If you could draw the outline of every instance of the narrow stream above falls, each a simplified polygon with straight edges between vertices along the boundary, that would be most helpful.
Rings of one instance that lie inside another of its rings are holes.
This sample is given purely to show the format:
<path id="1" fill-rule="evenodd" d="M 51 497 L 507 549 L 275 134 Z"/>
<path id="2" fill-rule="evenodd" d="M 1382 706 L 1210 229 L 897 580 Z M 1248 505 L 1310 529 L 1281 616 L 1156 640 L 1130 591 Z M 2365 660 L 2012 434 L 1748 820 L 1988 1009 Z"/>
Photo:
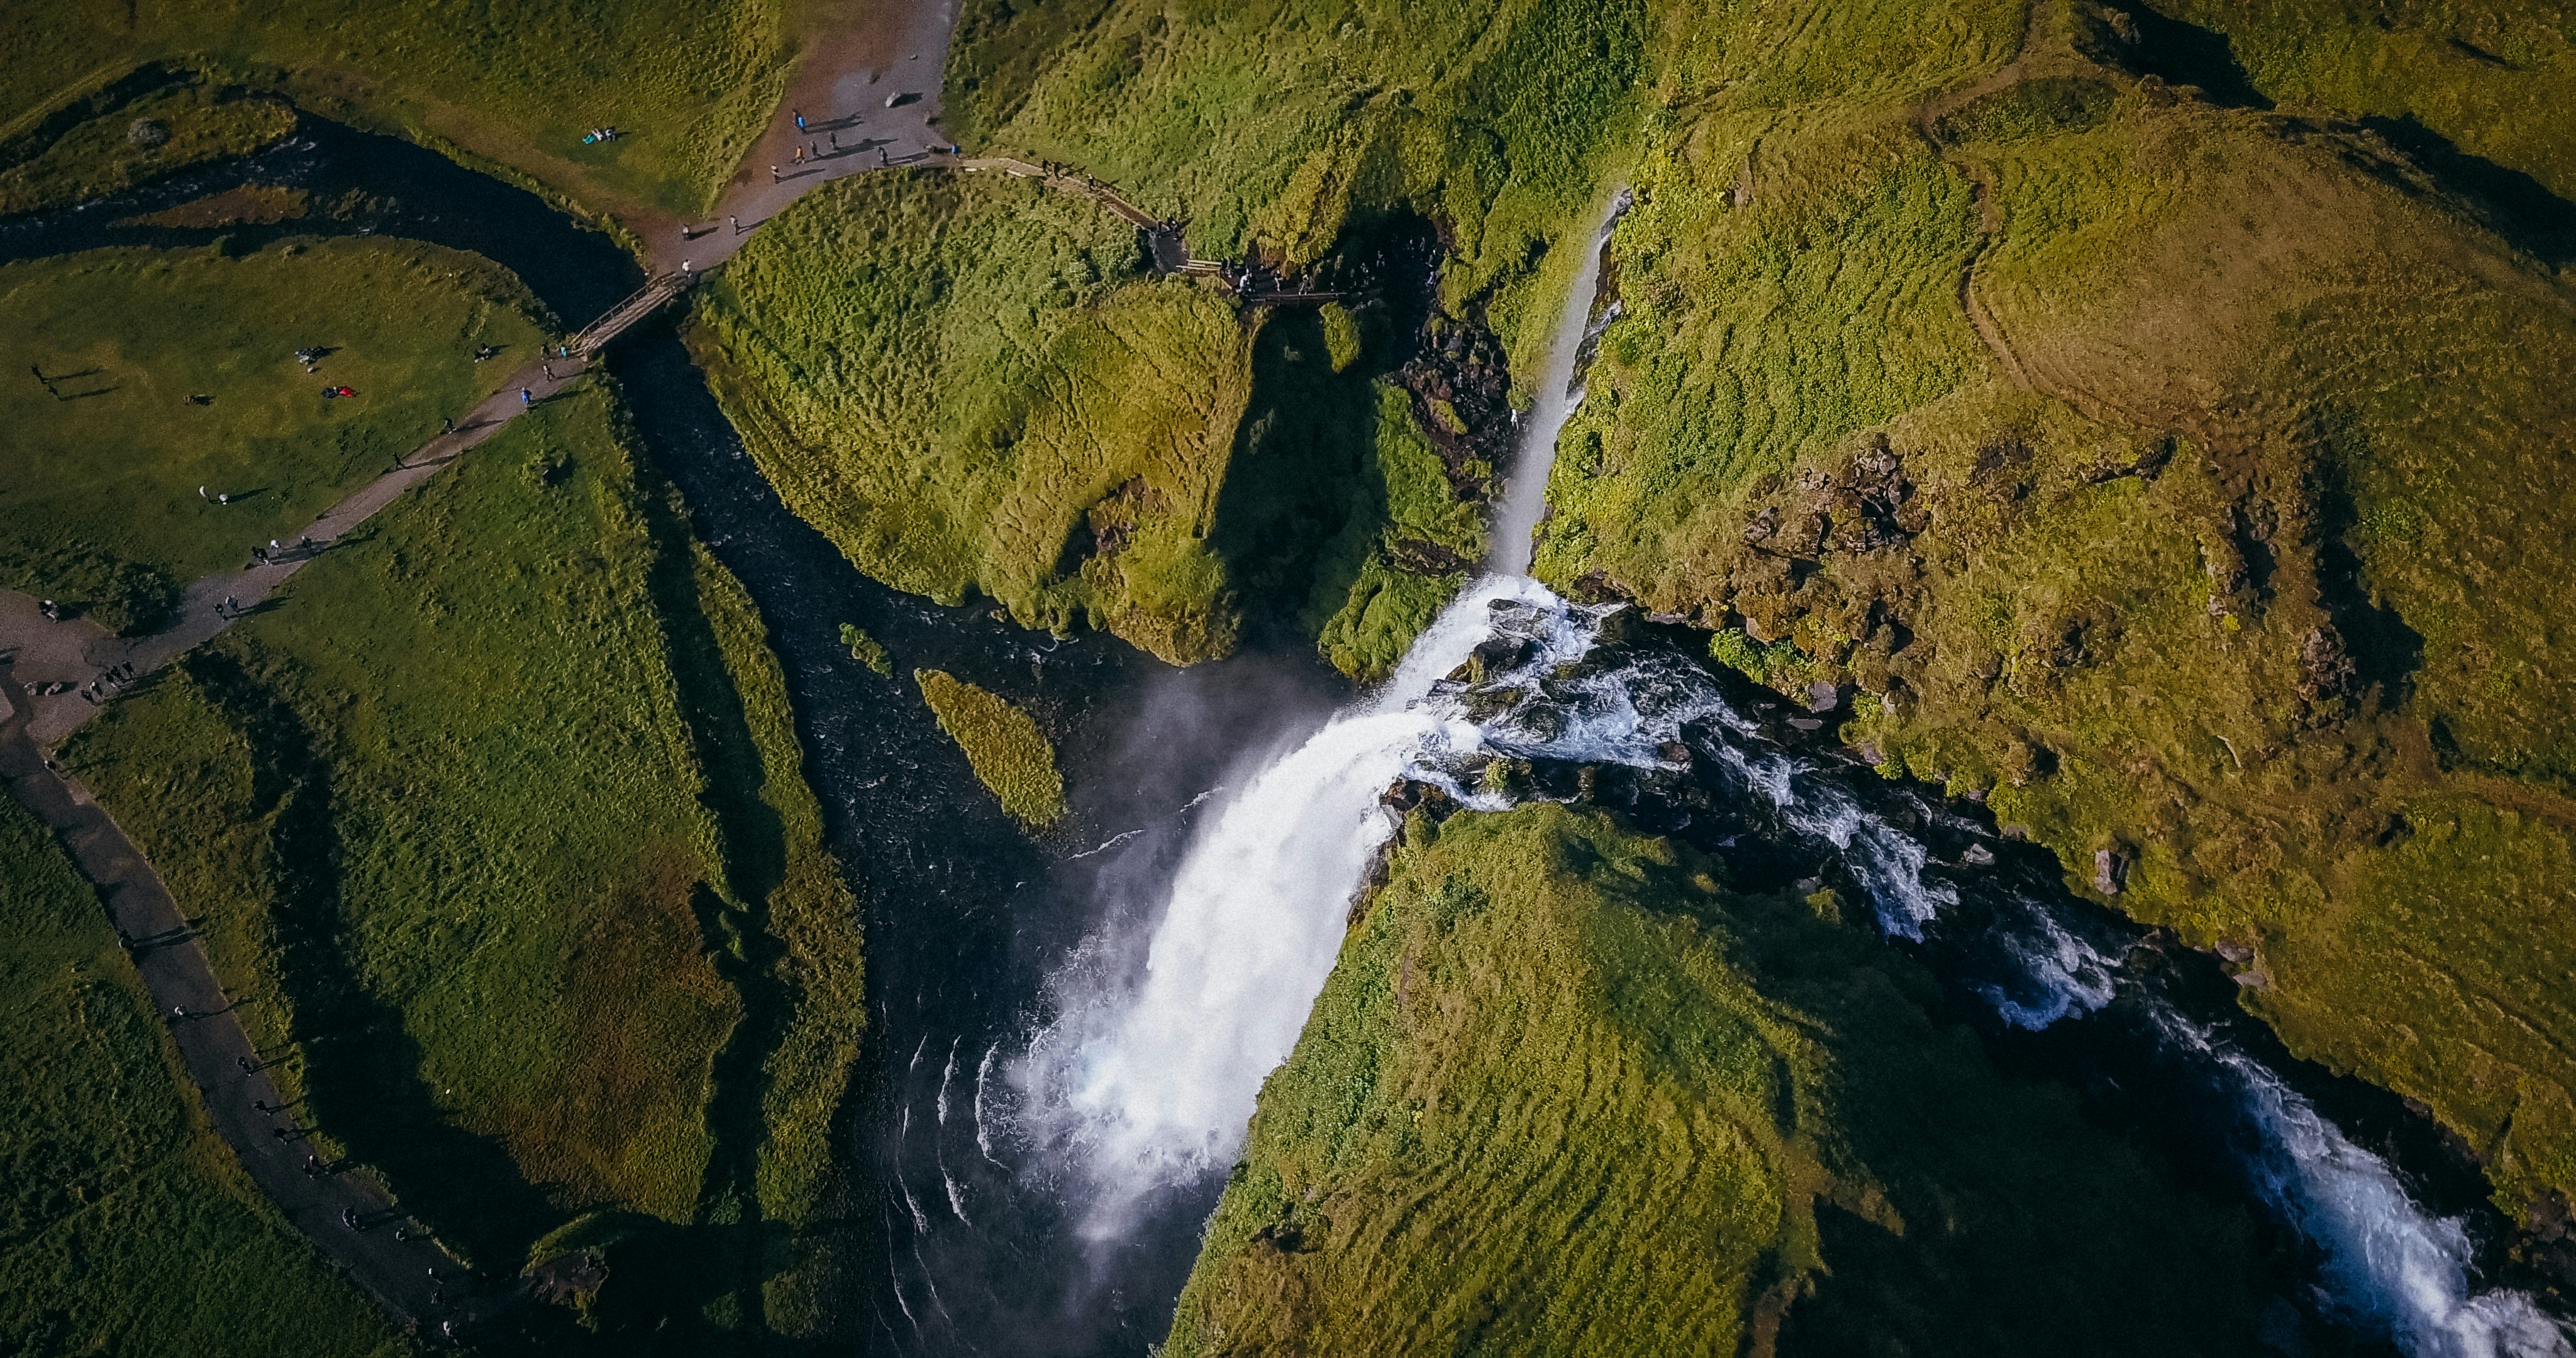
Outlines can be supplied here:
<path id="1" fill-rule="evenodd" d="M 2045 853 L 2003 840 L 1976 808 L 1937 804 L 1786 728 L 1770 699 L 1710 673 L 1677 634 L 1558 600 L 1505 559 L 1442 617 L 1385 689 L 1357 700 L 1303 648 L 1176 672 L 1100 635 L 1059 640 L 996 620 L 988 607 L 944 608 L 869 581 L 766 486 L 666 320 L 626 338 L 610 357 L 651 460 L 688 500 L 700 534 L 754 597 L 786 673 L 812 780 L 866 915 L 870 1047 L 846 1104 L 845 1150 L 865 1172 L 872 1254 L 858 1270 L 871 1352 L 1137 1355 L 1160 1337 L 1262 1076 L 1285 1055 L 1332 960 L 1353 891 L 1392 826 L 1379 798 L 1398 777 L 1440 786 L 1468 805 L 1502 805 L 1478 774 L 1496 756 L 1528 760 L 1537 775 L 1520 796 L 1588 796 L 1727 859 L 1755 890 L 1818 878 L 1870 902 L 1890 940 L 1933 966 L 2000 1062 L 2074 1089 L 2097 1120 L 2133 1130 L 2269 1221 L 2305 1289 L 2284 1299 L 2314 1351 L 2424 1355 L 2567 1353 L 2561 1331 L 2497 1273 L 2506 1224 L 2482 1202 L 2483 1180 L 2390 1097 L 2289 1060 L 2210 962 L 2072 897 Z M 562 319 L 578 325 L 633 287 L 639 271 L 613 243 L 536 198 L 407 144 L 310 119 L 278 149 L 77 211 L 0 226 L 0 260 L 115 244 L 174 245 L 366 229 L 477 250 L 515 269 Z M 941 667 L 1033 707 L 1059 733 L 1074 811 L 1064 826 L 1034 841 L 1001 813 L 928 714 L 905 671 Z M 347 218 L 217 232 L 115 226 L 116 221 L 245 182 L 284 183 L 358 205 Z M 1562 397 L 1530 420 L 1530 447 L 1552 447 L 1591 307 L 1574 303 L 1560 332 Z M 862 625 L 893 653 L 898 677 L 871 674 L 837 640 L 843 622 Z M 1534 521 L 1546 466 L 1523 461 L 1505 526 Z M 1479 646 L 1498 658 L 1476 686 L 1443 678 Z"/>

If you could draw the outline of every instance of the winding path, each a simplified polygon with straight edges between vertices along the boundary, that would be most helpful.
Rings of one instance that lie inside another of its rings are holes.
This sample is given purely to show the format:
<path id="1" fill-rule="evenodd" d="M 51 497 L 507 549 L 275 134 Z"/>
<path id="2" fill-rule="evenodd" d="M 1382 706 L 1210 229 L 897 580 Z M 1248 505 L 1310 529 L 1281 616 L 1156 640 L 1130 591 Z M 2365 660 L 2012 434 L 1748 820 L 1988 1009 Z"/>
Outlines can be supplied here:
<path id="1" fill-rule="evenodd" d="M 425 1233 L 394 1239 L 404 1216 L 384 1186 L 360 1170 L 307 1174 L 304 1129 L 291 1111 L 262 1112 L 282 1100 L 181 908 L 140 849 L 84 786 L 55 767 L 50 753 L 107 704 L 221 633 L 240 617 L 272 607 L 285 582 L 395 500 L 480 445 L 527 408 L 520 390 L 547 400 L 581 378 L 602 348 L 729 258 L 758 225 L 816 187 L 847 175 L 898 165 L 1004 172 L 1088 197 L 1148 233 L 1158 273 L 1220 273 L 1222 264 L 1188 258 L 1177 229 L 1091 177 L 1005 157 L 958 158 L 937 131 L 938 81 L 958 0 L 898 1 L 860 41 L 852 11 L 818 17 L 784 104 L 808 114 L 803 133 L 784 123 L 756 145 L 709 222 L 628 221 L 645 241 L 652 280 L 570 340 L 573 356 L 519 370 L 447 433 L 430 440 L 315 519 L 291 547 L 246 565 L 196 580 L 163 630 L 122 639 L 87 619 L 47 620 L 34 597 L 0 589 L 0 782 L 54 831 L 101 897 L 177 1046 L 215 1128 L 280 1212 L 354 1282 L 425 1339 L 464 1334 L 522 1300 L 526 1285 L 471 1292 L 468 1271 Z M 799 141 L 817 149 L 798 168 L 789 150 Z"/>
<path id="2" fill-rule="evenodd" d="M 284 1101 L 235 1015 L 189 922 L 141 852 L 82 786 L 54 771 L 30 734 L 27 708 L 0 695 L 0 780 L 55 832 L 85 876 L 95 884 L 114 923 L 131 941 L 127 949 L 201 1094 L 210 1121 L 275 1207 L 349 1278 L 391 1313 L 418 1322 L 423 1336 L 462 1333 L 516 1303 L 516 1289 L 475 1291 L 467 1270 L 424 1233 L 396 1237 L 405 1220 L 382 1186 L 362 1171 L 307 1172 L 304 1132 L 291 1111 L 262 1112 Z M 365 1229 L 352 1229 L 345 1214 L 355 1214 Z"/>

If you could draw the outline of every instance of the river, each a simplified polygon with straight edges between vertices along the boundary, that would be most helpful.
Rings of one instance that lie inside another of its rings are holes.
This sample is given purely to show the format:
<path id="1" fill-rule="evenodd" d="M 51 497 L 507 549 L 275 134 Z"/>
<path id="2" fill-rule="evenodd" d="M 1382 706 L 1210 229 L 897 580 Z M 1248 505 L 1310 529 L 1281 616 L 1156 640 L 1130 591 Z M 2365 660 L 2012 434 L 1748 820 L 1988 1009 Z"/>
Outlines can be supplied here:
<path id="1" fill-rule="evenodd" d="M 1890 785 L 1788 724 L 1777 700 L 1707 671 L 1677 632 L 1629 626 L 1605 640 L 1602 610 L 1573 607 L 1520 575 L 1557 424 L 1578 400 L 1575 355 L 1593 316 L 1591 260 L 1559 329 L 1497 529 L 1497 560 L 1378 692 L 1354 697 L 1303 647 L 1176 672 L 1102 636 L 1055 639 L 1001 622 L 989 607 L 943 608 L 872 582 L 780 503 L 751 464 L 667 319 L 624 338 L 611 356 L 651 462 L 679 487 L 713 552 L 746 586 L 771 630 L 832 840 L 864 905 L 870 1007 L 868 1052 L 846 1103 L 844 1139 L 874 1211 L 860 1315 L 872 1352 L 1135 1354 L 1160 1337 L 1262 1076 L 1285 1055 L 1331 962 L 1352 893 L 1389 829 L 1376 798 L 1399 775 L 1443 784 L 1475 804 L 1474 767 L 1499 753 L 1533 761 L 1539 791 L 1569 795 L 1582 765 L 1634 821 L 1725 854 L 1749 887 L 1831 879 L 1872 903 L 1889 941 L 1931 963 L 2002 1063 L 2074 1089 L 2097 1120 L 2134 1130 L 2273 1225 L 2267 1248 L 2309 1285 L 2284 1298 L 2292 1329 L 2327 1351 L 2393 1351 L 2433 1358 L 2567 1351 L 2559 1331 L 2504 1274 L 2509 1226 L 2482 1201 L 2482 1178 L 2391 1097 L 2294 1061 L 2239 1011 L 2215 964 L 2069 895 L 2047 855 L 2001 838 L 1981 811 Z M 558 317 L 577 325 L 633 289 L 640 271 L 612 241 L 537 198 L 406 143 L 310 118 L 279 148 L 85 208 L 0 226 L 0 260 L 115 244 L 167 246 L 365 230 L 477 251 L 515 270 Z M 1073 809 L 1063 826 L 1033 840 L 995 807 L 903 677 L 880 678 L 848 659 L 841 623 L 865 626 L 906 669 L 942 667 L 1029 705 L 1061 733 Z M 246 182 L 286 184 L 352 207 L 345 217 L 214 231 L 116 226 L 119 220 Z M 1499 636 L 1524 660 L 1488 679 L 1471 715 L 1449 669 Z M 1593 676 L 1572 692 L 1535 676 L 1579 660 Z"/>

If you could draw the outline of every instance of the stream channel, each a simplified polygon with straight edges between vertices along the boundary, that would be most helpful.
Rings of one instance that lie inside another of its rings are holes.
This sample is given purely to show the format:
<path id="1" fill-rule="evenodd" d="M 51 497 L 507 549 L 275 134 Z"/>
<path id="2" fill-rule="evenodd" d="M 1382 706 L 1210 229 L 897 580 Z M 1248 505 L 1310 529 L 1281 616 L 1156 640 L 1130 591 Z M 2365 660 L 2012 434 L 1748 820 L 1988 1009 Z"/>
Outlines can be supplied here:
<path id="1" fill-rule="evenodd" d="M 755 470 L 666 317 L 622 339 L 609 356 L 651 463 L 686 496 L 699 532 L 755 599 L 782 665 L 830 835 L 863 905 L 870 1009 L 867 1052 L 845 1103 L 843 1147 L 861 1169 L 868 1257 L 852 1269 L 866 1350 L 899 1353 L 1140 1354 L 1161 1335 L 1232 1151 L 1222 1135 L 1123 1214 L 1114 1235 L 1084 1229 L 1100 1188 L 1079 1147 L 1046 1132 L 1041 1047 L 1083 997 L 1134 1005 L 1146 942 L 1190 862 L 1290 759 L 1367 708 L 1303 646 L 1176 672 L 1101 634 L 1056 639 L 1002 622 L 988 604 L 948 609 L 872 582 L 781 503 Z M 2095 1119 L 2154 1145 L 2213 1198 L 2243 1203 L 2264 1226 L 2266 1270 L 2280 1281 L 2266 1335 L 2284 1352 L 2437 1355 L 2569 1352 L 2504 1258 L 2514 1232 L 2485 1202 L 2482 1174 L 2392 1096 L 2295 1060 L 2235 1006 L 2235 987 L 2214 962 L 2072 896 L 2048 854 L 2001 837 L 1982 809 L 1888 784 L 1788 718 L 1778 699 L 1707 670 L 1688 634 L 1574 607 L 1511 575 L 1490 576 L 1436 628 L 1455 649 L 1496 642 L 1512 657 L 1474 693 L 1420 676 L 1426 723 L 1452 735 L 1394 748 L 1393 770 L 1476 800 L 1479 759 L 1527 759 L 1533 796 L 1589 796 L 1726 858 L 1740 885 L 1769 890 L 1822 881 L 1871 904 L 1889 937 L 1943 977 L 1949 1007 L 2010 1071 L 2066 1085 Z M 0 262 L 107 246 L 258 245 L 312 233 L 380 233 L 478 252 L 515 271 L 569 329 L 602 312 L 642 281 L 632 257 L 544 200 L 409 143 L 306 117 L 293 137 L 258 156 L 0 228 Z M 1058 737 L 1073 811 L 1036 840 L 1004 816 L 930 717 L 905 670 L 941 667 L 1029 706 Z M 116 223 L 247 182 L 306 189 L 317 215 L 268 226 L 178 230 Z M 871 674 L 837 640 L 842 622 L 862 625 L 896 657 L 897 678 Z M 1537 678 L 1539 661 L 1591 667 L 1574 690 Z M 1581 339 L 1581 307 L 1560 347 Z"/>

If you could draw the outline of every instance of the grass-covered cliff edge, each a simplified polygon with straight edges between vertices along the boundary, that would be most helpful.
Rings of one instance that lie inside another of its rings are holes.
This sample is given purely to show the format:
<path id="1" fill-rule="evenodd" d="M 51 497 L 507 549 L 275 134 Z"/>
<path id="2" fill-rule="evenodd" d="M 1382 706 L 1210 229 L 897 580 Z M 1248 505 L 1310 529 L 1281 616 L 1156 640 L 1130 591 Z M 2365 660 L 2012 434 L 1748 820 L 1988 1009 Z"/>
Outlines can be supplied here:
<path id="1" fill-rule="evenodd" d="M 1724 98 L 1684 100 L 1676 61 L 1635 171 L 1640 201 L 1613 245 L 1624 314 L 1605 336 L 1587 404 L 1562 440 L 1540 573 L 1566 589 L 1623 594 L 1716 630 L 1718 656 L 1794 694 L 1828 681 L 1852 698 L 1844 734 L 1895 773 L 1972 793 L 2060 854 L 2074 880 L 2204 945 L 2247 949 L 2247 999 L 2298 1051 L 2417 1099 L 2472 1146 L 2514 1212 L 2576 1183 L 2566 863 L 2576 742 L 2553 594 L 2572 535 L 2563 474 L 2576 414 L 2563 374 L 2576 354 L 2576 298 L 2553 247 L 2434 164 L 2325 107 L 2261 109 L 2169 83 L 2175 26 L 2088 4 L 1960 13 L 1955 33 L 1873 61 L 1892 82 L 1778 89 L 1779 71 L 1870 56 L 1826 35 L 1760 54 L 1724 44 L 1685 49 L 1744 77 Z"/>
<path id="2" fill-rule="evenodd" d="M 1166 1351 L 1174 1355 L 1358 1352 L 1629 1353 L 2226 1353 L 2254 1351 L 2250 1222 L 2177 1186 L 2167 1168 L 2081 1118 L 2067 1094 L 1998 1074 L 1969 1032 L 1942 1022 L 1929 976 L 1817 901 L 1731 891 L 1715 864 L 1593 812 L 1541 803 L 1503 814 L 1461 813 L 1436 826 L 1417 810 L 1385 884 L 1364 906 L 1291 1059 L 1272 1076 L 1179 1308 Z"/>
<path id="3" fill-rule="evenodd" d="M 2330 4 L 2107 6 L 2084 0 L 1836 5 L 1274 4 L 1233 9 L 1074 1 L 968 9 L 951 62 L 950 106 L 968 143 L 1077 163 L 1184 225 L 1195 251 L 1326 267 L 1357 240 L 1418 215 L 1441 233 L 1437 312 L 1491 335 L 1523 395 L 1581 223 L 1615 179 L 1637 192 L 1610 250 L 1617 310 L 1556 463 L 1537 573 L 1580 596 L 1623 596 L 1710 630 L 1716 656 L 1800 698 L 1831 683 L 1842 733 L 1888 771 L 1980 797 L 2133 915 L 2242 955 L 2246 997 L 2296 1051 L 2416 1099 L 2481 1157 L 2507 1210 L 2525 1215 L 2576 1183 L 2567 895 L 2576 741 L 2554 585 L 2566 568 L 2576 294 L 2567 275 L 2569 127 L 2533 111 L 2564 99 L 2572 39 L 2561 18 L 2510 1 L 2397 12 Z"/>

